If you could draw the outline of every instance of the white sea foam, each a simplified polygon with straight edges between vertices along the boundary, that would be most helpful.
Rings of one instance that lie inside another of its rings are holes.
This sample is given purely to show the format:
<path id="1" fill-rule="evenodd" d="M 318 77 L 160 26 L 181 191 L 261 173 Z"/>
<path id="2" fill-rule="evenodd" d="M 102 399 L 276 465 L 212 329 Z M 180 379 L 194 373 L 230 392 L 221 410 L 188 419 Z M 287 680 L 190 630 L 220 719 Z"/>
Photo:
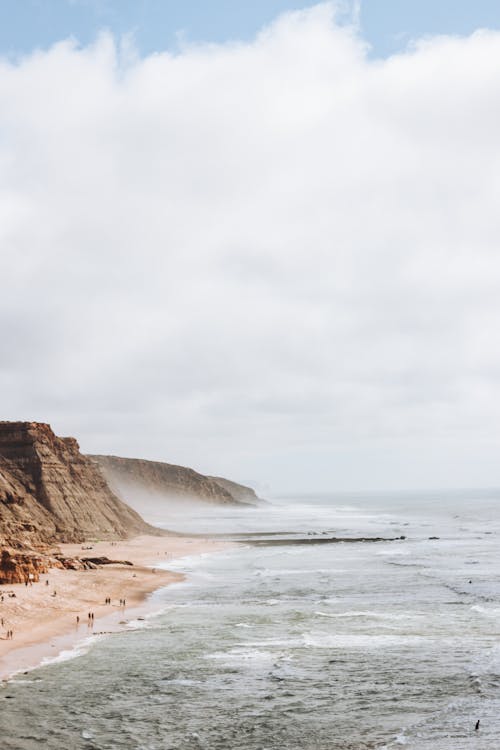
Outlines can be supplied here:
<path id="1" fill-rule="evenodd" d="M 237 661 L 266 661 L 274 662 L 278 656 L 276 652 L 255 649 L 253 648 L 235 648 L 225 652 L 215 652 L 204 657 L 206 659 L 228 661 L 232 662 Z"/>
<path id="2" fill-rule="evenodd" d="M 384 557 L 407 556 L 411 553 L 408 550 L 399 548 L 394 548 L 389 550 L 378 550 L 375 554 L 378 556 Z"/>
<path id="3" fill-rule="evenodd" d="M 77 644 L 72 648 L 63 650 L 53 656 L 44 657 L 40 663 L 41 667 L 50 665 L 69 661 L 80 657 L 86 654 L 101 636 L 97 635 L 88 638 Z"/>
<path id="4" fill-rule="evenodd" d="M 260 569 L 255 572 L 254 575 L 260 575 L 264 577 L 272 577 L 274 578 L 282 576 L 300 576 L 323 575 L 334 575 L 346 573 L 347 571 L 341 568 L 327 568 L 305 569 L 280 569 L 278 568 L 274 569 Z"/>
<path id="5" fill-rule="evenodd" d="M 294 638 L 282 639 L 278 638 L 272 639 L 265 639 L 254 641 L 247 641 L 237 644 L 236 648 L 272 648 L 270 647 L 289 648 L 302 647 L 304 644 L 303 637 L 298 638 Z"/>
<path id="6" fill-rule="evenodd" d="M 500 608 L 494 607 L 489 608 L 481 605 L 474 605 L 470 607 L 470 611 L 476 612 L 482 615 L 489 617 L 496 618 L 500 617 Z"/>
<path id="7" fill-rule="evenodd" d="M 411 646 L 420 646 L 428 639 L 423 636 L 372 634 L 340 634 L 318 633 L 311 632 L 304 634 L 303 638 L 305 646 L 316 648 L 334 648 L 358 650 L 369 650 L 389 647 L 394 646 L 399 648 L 404 645 Z"/>
<path id="8" fill-rule="evenodd" d="M 426 617 L 425 613 L 404 613 L 398 614 L 385 612 L 367 611 L 349 611 L 337 613 L 329 613 L 320 611 L 316 611 L 315 614 L 319 616 L 331 618 L 368 618 L 386 620 L 395 621 Z"/>

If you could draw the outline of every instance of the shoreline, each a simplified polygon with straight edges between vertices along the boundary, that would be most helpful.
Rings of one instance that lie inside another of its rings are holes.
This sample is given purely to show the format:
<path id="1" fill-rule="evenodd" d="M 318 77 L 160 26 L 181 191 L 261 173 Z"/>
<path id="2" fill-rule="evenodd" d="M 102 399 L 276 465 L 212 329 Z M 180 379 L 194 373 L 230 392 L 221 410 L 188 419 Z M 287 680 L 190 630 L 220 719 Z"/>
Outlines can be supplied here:
<path id="1" fill-rule="evenodd" d="M 229 544 L 208 538 L 168 535 L 163 537 L 141 536 L 123 541 L 60 545 L 61 553 L 68 557 L 101 556 L 133 562 L 133 566 L 109 564 L 94 570 L 68 570 L 52 569 L 37 582 L 28 586 L 22 584 L 0 585 L 0 593 L 4 600 L 0 605 L 0 616 L 4 622 L 0 629 L 0 681 L 6 682 L 17 673 L 31 670 L 61 656 L 63 652 L 93 637 L 126 630 L 130 621 L 154 613 L 155 607 L 150 597 L 154 592 L 171 584 L 185 581 L 185 575 L 167 570 L 163 566 L 170 561 L 182 557 L 219 551 Z M 7 639 L 7 630 L 13 630 L 13 639 Z M 104 604 L 109 596 L 112 604 Z M 125 606 L 120 606 L 120 600 L 125 600 Z M 89 612 L 95 614 L 91 620 L 88 616 Z"/>

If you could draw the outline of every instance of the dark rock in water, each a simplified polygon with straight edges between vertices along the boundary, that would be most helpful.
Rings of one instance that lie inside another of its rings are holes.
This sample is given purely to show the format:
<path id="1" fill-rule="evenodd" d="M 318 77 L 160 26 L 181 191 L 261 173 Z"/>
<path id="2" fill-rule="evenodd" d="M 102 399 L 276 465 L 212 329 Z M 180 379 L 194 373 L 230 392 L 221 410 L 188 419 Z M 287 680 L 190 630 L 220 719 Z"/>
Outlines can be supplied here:
<path id="1" fill-rule="evenodd" d="M 327 544 L 350 543 L 366 543 L 389 542 L 400 541 L 406 539 L 404 536 L 391 538 L 379 537 L 335 537 L 315 536 L 311 538 L 310 536 L 301 537 L 257 538 L 250 534 L 246 537 L 242 534 L 234 537 L 234 541 L 243 542 L 255 546 L 305 545 Z"/>

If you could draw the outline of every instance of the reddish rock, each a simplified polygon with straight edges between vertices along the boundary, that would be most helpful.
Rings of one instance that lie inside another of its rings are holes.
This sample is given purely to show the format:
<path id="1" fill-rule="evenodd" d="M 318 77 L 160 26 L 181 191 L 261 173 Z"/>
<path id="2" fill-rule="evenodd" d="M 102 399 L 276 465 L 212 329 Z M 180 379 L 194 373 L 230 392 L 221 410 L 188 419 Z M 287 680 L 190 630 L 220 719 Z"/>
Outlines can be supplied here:
<path id="1" fill-rule="evenodd" d="M 32 552 L 21 552 L 16 550 L 4 548 L 1 552 L 0 557 L 0 584 L 7 584 L 24 583 L 29 580 L 33 582 L 38 582 L 41 574 L 47 573 L 48 569 L 48 561 L 46 557 Z"/>
<path id="2" fill-rule="evenodd" d="M 77 441 L 73 438 L 58 438 L 48 424 L 25 422 L 0 422 L 0 543 L 19 548 L 59 542 L 80 542 L 86 539 L 124 538 L 141 533 L 163 533 L 144 522 L 142 518 L 112 492 L 95 463 L 80 453 Z"/>

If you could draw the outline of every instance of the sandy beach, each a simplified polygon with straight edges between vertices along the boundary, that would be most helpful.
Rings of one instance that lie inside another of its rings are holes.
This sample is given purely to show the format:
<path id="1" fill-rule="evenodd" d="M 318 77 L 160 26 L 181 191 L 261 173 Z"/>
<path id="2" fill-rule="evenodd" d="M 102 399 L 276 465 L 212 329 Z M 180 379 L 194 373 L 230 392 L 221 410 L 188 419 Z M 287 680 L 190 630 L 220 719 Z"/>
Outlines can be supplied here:
<path id="1" fill-rule="evenodd" d="M 216 551 L 227 545 L 220 542 L 206 539 L 171 536 L 159 537 L 142 536 L 126 541 L 60 545 L 61 552 L 67 557 L 105 556 L 111 559 L 130 561 L 133 565 L 106 565 L 94 570 L 79 571 L 52 569 L 35 584 L 27 586 L 21 584 L 0 586 L 0 619 L 0 679 L 5 679 L 16 672 L 29 669 L 71 647 L 88 636 L 123 629 L 128 621 L 148 612 L 152 605 L 147 600 L 150 593 L 166 585 L 183 580 L 183 575 L 154 567 L 176 558 Z M 8 630 L 13 631 L 12 639 L 7 638 Z M 111 604 L 105 604 L 106 597 L 111 599 Z M 125 606 L 120 605 L 120 600 L 125 600 Z M 89 613 L 95 614 L 93 619 L 89 618 Z"/>

